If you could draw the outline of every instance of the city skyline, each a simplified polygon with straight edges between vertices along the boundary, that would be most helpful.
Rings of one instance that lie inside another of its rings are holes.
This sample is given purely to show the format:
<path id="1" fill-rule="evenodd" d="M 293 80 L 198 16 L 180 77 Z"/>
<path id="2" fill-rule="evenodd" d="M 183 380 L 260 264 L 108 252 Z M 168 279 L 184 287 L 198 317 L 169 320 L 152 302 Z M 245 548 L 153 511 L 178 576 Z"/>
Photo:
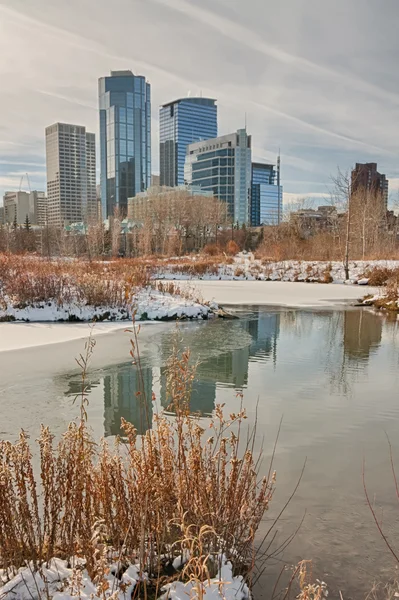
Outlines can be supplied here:
<path id="1" fill-rule="evenodd" d="M 98 135 L 97 79 L 112 69 L 128 69 L 147 78 L 152 86 L 152 156 L 154 173 L 159 172 L 158 142 L 159 138 L 158 106 L 177 97 L 200 94 L 218 99 L 220 136 L 243 126 L 247 115 L 248 131 L 254 138 L 253 161 L 273 162 L 281 146 L 285 201 L 300 196 L 325 197 L 331 175 L 338 165 L 349 169 L 357 162 L 376 162 L 390 180 L 391 198 L 396 195 L 399 185 L 399 162 L 397 158 L 399 80 L 390 68 L 395 57 L 396 21 L 395 3 L 389 0 L 382 13 L 376 6 L 364 6 L 357 0 L 350 4 L 339 0 L 329 12 L 311 0 L 273 8 L 271 15 L 267 2 L 252 0 L 250 7 L 234 0 L 229 2 L 204 0 L 200 4 L 183 0 L 119 1 L 120 9 L 110 15 L 106 3 L 89 0 L 83 6 L 74 0 L 68 6 L 56 5 L 45 0 L 28 5 L 20 0 L 4 0 L 0 7 L 3 29 L 2 109 L 5 116 L 0 125 L 0 197 L 5 191 L 18 189 L 21 175 L 28 171 L 33 189 L 44 189 L 45 175 L 44 128 L 49 123 L 58 121 L 81 124 Z M 132 21 L 135 25 L 134 40 L 128 33 Z M 345 43 L 336 44 L 336 30 Z M 76 9 L 79 19 L 71 19 Z"/>

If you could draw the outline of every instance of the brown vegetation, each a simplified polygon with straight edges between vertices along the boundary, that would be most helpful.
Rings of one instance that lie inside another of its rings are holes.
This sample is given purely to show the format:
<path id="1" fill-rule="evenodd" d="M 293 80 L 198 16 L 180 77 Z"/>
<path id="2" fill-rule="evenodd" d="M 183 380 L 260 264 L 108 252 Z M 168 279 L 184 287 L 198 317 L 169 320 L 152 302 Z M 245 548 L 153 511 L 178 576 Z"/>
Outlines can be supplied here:
<path id="1" fill-rule="evenodd" d="M 198 578 L 202 581 L 210 576 L 221 552 L 230 557 L 235 573 L 248 574 L 254 567 L 254 537 L 260 522 L 271 501 L 275 479 L 271 466 L 268 477 L 260 480 L 258 474 L 259 461 L 254 458 L 255 431 L 244 434 L 245 414 L 243 410 L 226 418 L 222 407 L 218 405 L 207 431 L 200 421 L 189 415 L 188 405 L 194 373 L 188 352 L 173 351 L 167 367 L 167 393 L 176 418 L 171 420 L 161 414 L 156 416 L 152 430 L 139 437 L 133 425 L 123 421 L 124 440 L 118 439 L 111 448 L 105 441 L 97 446 L 86 423 L 86 370 L 95 343 L 90 340 L 78 362 L 82 370 L 82 388 L 79 420 L 70 424 L 57 445 L 48 427 L 43 427 L 37 444 L 40 452 L 40 471 L 36 476 L 27 432 L 21 432 L 18 442 L 0 441 L 0 566 L 9 577 L 30 560 L 34 570 L 54 556 L 70 560 L 76 556 L 84 558 L 90 576 L 97 581 L 107 549 L 119 553 L 118 563 L 122 566 L 138 562 L 151 579 L 142 583 L 145 598 L 150 587 L 157 598 L 160 586 L 170 580 Z M 175 557 L 184 557 L 188 550 L 191 555 L 183 570 L 168 575 L 168 568 Z M 136 345 L 138 337 L 134 333 L 131 354 L 140 371 L 140 354 Z M 145 419 L 146 400 L 143 388 L 139 393 Z"/>
<path id="2" fill-rule="evenodd" d="M 11 255 L 0 255 L 0 303 L 4 305 L 10 303 L 14 306 L 22 307 L 40 302 L 55 302 L 59 307 L 74 301 L 93 306 L 107 306 L 118 307 L 125 306 L 131 300 L 132 292 L 137 288 L 149 285 L 151 267 L 132 261 L 125 261 L 121 260 L 107 263 L 79 261 L 48 261 L 35 257 L 26 257 Z"/>

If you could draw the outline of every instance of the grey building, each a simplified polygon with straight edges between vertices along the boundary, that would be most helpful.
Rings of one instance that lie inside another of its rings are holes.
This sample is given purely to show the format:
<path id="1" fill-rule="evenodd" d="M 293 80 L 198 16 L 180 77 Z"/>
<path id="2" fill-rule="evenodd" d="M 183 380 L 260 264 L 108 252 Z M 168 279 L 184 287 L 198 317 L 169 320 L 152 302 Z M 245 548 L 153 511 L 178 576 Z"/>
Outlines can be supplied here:
<path id="1" fill-rule="evenodd" d="M 216 137 L 218 133 L 217 120 L 217 109 L 216 100 L 202 97 L 187 97 L 170 102 L 160 107 L 160 185 L 172 187 L 184 185 L 184 169 L 187 146 L 192 143 Z"/>
<path id="2" fill-rule="evenodd" d="M 191 144 L 187 148 L 185 168 L 185 184 L 199 186 L 205 191 L 212 191 L 215 197 L 222 201 L 226 202 L 229 214 L 232 219 L 240 224 L 249 224 L 250 218 L 250 200 L 252 168 L 251 155 L 251 137 L 247 134 L 246 129 L 240 129 L 235 133 Z"/>
<path id="3" fill-rule="evenodd" d="M 47 203 L 47 199 L 45 193 L 40 191 L 7 191 L 3 197 L 4 215 L 4 223 L 11 225 L 15 223 L 18 225 L 25 225 L 27 217 L 31 225 L 45 225 L 45 220 Z"/>
<path id="4" fill-rule="evenodd" d="M 58 227 L 81 221 L 89 222 L 97 219 L 96 198 L 96 180 L 95 135 L 86 131 L 85 127 L 71 124 L 57 123 L 46 128 L 46 156 L 47 178 L 47 211 L 48 223 Z"/>
<path id="5" fill-rule="evenodd" d="M 111 71 L 111 76 L 99 78 L 100 143 L 100 158 L 102 215 L 104 219 L 112 215 L 117 207 L 125 217 L 127 210 L 127 199 L 147 189 L 151 183 L 151 94 L 150 85 L 143 76 L 135 76 L 130 70 L 125 71 Z"/>

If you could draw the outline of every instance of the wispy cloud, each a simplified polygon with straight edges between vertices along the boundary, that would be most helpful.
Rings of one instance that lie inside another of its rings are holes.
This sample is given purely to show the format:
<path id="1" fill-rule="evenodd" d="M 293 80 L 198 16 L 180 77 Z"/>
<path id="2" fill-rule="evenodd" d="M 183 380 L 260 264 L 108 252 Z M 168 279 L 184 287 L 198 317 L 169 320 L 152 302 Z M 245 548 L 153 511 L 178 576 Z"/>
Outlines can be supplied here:
<path id="1" fill-rule="evenodd" d="M 97 79 L 112 69 L 128 68 L 147 77 L 152 84 L 153 150 L 153 171 L 158 171 L 158 105 L 192 91 L 218 98 L 220 134 L 230 132 L 242 126 L 247 112 L 248 130 L 252 135 L 254 159 L 274 163 L 281 147 L 283 184 L 286 193 L 302 196 L 322 193 L 337 165 L 347 170 L 354 162 L 375 161 L 391 180 L 391 196 L 398 187 L 397 142 L 399 138 L 399 80 L 396 76 L 397 49 L 395 19 L 397 8 L 388 3 L 383 14 L 376 5 L 359 0 L 329 6 L 309 0 L 287 0 L 282 6 L 270 0 L 252 0 L 246 3 L 236 0 L 114 0 L 111 11 L 107 0 L 69 0 L 67 4 L 49 1 L 0 0 L 0 75 L 2 83 L 2 122 L 0 126 L 0 195 L 15 179 L 13 172 L 35 170 L 35 163 L 42 165 L 45 159 L 44 127 L 55 121 L 72 122 L 85 125 L 89 131 L 98 132 Z M 44 187 L 44 173 L 35 175 L 34 185 Z M 354 16 L 362 21 L 353 29 Z M 384 28 L 377 26 L 382 19 Z"/>

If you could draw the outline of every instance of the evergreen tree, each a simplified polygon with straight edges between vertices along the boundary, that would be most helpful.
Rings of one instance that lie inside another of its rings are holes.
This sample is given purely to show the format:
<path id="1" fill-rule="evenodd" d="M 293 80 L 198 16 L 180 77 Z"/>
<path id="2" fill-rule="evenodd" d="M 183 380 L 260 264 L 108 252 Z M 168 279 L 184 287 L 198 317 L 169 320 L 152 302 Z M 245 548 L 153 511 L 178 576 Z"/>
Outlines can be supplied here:
<path id="1" fill-rule="evenodd" d="M 15 231 L 16 231 L 18 227 L 17 216 L 16 211 L 15 214 L 13 223 L 13 227 Z"/>
<path id="2" fill-rule="evenodd" d="M 27 232 L 29 232 L 31 231 L 31 227 L 29 218 L 28 214 L 26 214 L 26 218 L 25 220 L 24 227 Z"/>

